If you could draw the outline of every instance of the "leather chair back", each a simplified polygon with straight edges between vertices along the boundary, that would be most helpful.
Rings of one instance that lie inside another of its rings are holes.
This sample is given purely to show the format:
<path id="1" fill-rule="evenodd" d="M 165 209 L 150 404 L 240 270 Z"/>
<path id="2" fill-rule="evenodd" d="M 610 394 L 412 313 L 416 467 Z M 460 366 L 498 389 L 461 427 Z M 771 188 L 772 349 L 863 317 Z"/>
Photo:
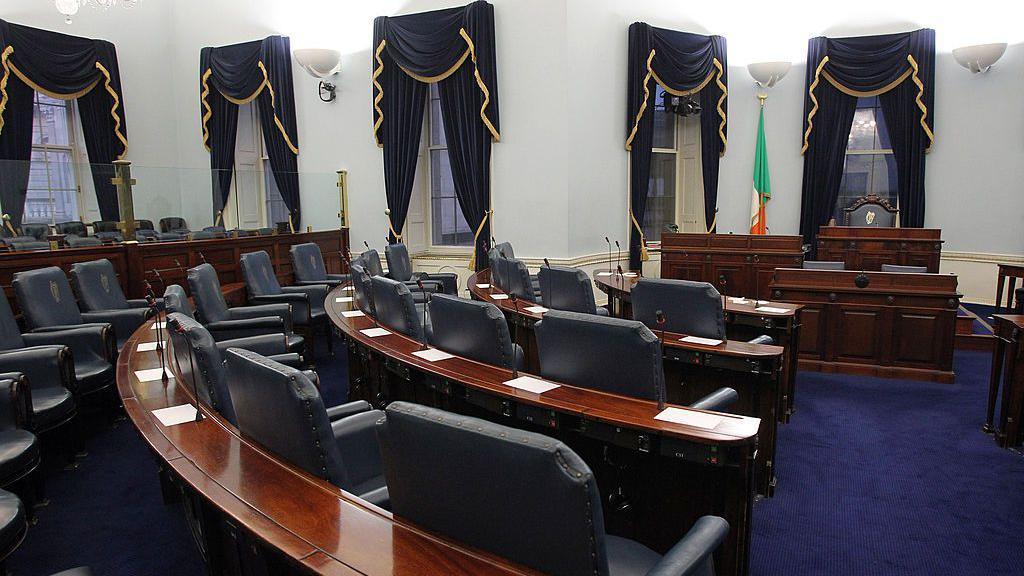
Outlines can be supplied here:
<path id="1" fill-rule="evenodd" d="M 300 244 L 292 245 L 290 249 L 290 255 L 293 267 L 293 272 L 296 280 L 302 282 L 313 282 L 327 279 L 327 271 L 319 245 L 312 243 L 304 243 Z"/>
<path id="2" fill-rule="evenodd" d="M 10 243 L 12 249 L 16 251 L 27 251 L 48 250 L 50 247 L 49 243 L 45 241 L 19 240 L 16 239 Z"/>
<path id="3" fill-rule="evenodd" d="M 845 270 L 845 263 L 841 261 L 826 261 L 804 260 L 802 268 L 806 269 L 827 270 Z"/>
<path id="4" fill-rule="evenodd" d="M 401 282 L 405 282 L 411 280 L 413 276 L 413 268 L 406 244 L 400 243 L 394 244 L 388 244 L 385 248 L 385 255 L 389 265 L 389 276 L 395 280 Z"/>
<path id="5" fill-rule="evenodd" d="M 544 573 L 575 576 L 608 574 L 608 568 L 601 500 L 595 479 L 587 464 L 567 446 L 553 438 L 406 402 L 393 402 L 386 408 L 386 418 L 377 424 L 392 512 L 431 532 L 508 559 Z"/>
<path id="6" fill-rule="evenodd" d="M 541 266 L 538 275 L 538 280 L 542 294 L 542 301 L 544 306 L 552 309 L 593 314 L 597 313 L 593 289 L 593 285 L 589 277 L 582 270 L 566 267 L 553 267 Z"/>
<path id="7" fill-rule="evenodd" d="M 79 298 L 79 304 L 84 311 L 92 311 L 126 309 L 130 306 L 122 290 L 112 263 L 107 258 L 93 261 L 75 263 L 71 266 L 70 274 L 73 287 Z"/>
<path id="8" fill-rule="evenodd" d="M 519 298 L 528 302 L 535 302 L 533 287 L 528 268 L 521 260 L 510 259 L 503 257 L 498 257 L 496 265 L 503 284 L 498 284 L 499 288 L 510 294 L 514 294 Z"/>
<path id="9" fill-rule="evenodd" d="M 632 289 L 632 298 L 633 319 L 641 322 L 657 333 L 659 329 L 656 319 L 656 310 L 662 310 L 665 317 L 665 330 L 687 335 L 724 340 L 726 336 L 724 313 L 721 295 L 711 283 L 677 280 L 642 278 Z"/>
<path id="10" fill-rule="evenodd" d="M 92 225 L 95 233 L 106 232 L 118 232 L 119 230 L 118 226 L 120 222 L 116 221 L 108 221 L 102 220 L 100 221 L 94 221 Z"/>
<path id="11" fill-rule="evenodd" d="M 79 236 L 88 236 L 87 226 L 81 221 L 68 221 L 66 222 L 55 223 L 55 228 L 58 234 L 74 235 Z"/>
<path id="12" fill-rule="evenodd" d="M 504 290 L 507 283 L 502 273 L 504 270 L 499 264 L 501 257 L 500 253 L 496 247 L 492 247 L 488 252 L 488 265 L 491 277 L 491 283 L 495 286 Z"/>
<path id="13" fill-rule="evenodd" d="M 371 297 L 372 291 L 371 278 L 364 268 L 365 262 L 360 258 L 356 258 L 350 265 L 351 276 L 353 284 L 355 302 L 358 308 L 366 314 L 374 316 L 373 302 Z"/>
<path id="14" fill-rule="evenodd" d="M 22 231 L 24 235 L 33 237 L 44 242 L 49 234 L 49 226 L 44 223 L 31 224 L 31 223 L 22 224 Z"/>
<path id="15" fill-rule="evenodd" d="M 251 351 L 233 348 L 226 352 L 227 382 L 240 431 L 296 466 L 343 489 L 349 488 L 349 482 L 322 399 L 315 385 L 300 371 L 275 362 Z"/>
<path id="16" fill-rule="evenodd" d="M 227 304 L 223 296 L 218 276 L 213 266 L 208 263 L 205 263 L 187 270 L 187 277 L 191 295 L 196 308 L 196 318 L 202 323 L 216 322 L 227 319 L 229 315 Z"/>
<path id="17" fill-rule="evenodd" d="M 4 432 L 21 429 L 26 429 L 31 417 L 31 392 L 29 386 L 22 385 L 23 381 L 8 379 L 0 380 L 0 432 Z"/>
<path id="18" fill-rule="evenodd" d="M 22 313 L 30 330 L 51 326 L 76 325 L 82 323 L 82 317 L 70 285 L 62 270 L 55 266 L 14 273 L 13 284 Z"/>
<path id="19" fill-rule="evenodd" d="M 654 400 L 664 397 L 664 378 L 661 342 L 653 333 L 639 321 L 603 317 L 594 315 L 551 310 L 534 327 L 538 348 L 541 376 L 554 381 L 639 398 Z"/>
<path id="20" fill-rule="evenodd" d="M 168 327 L 174 359 L 178 369 L 179 381 L 190 389 L 198 392 L 199 400 L 215 410 L 231 423 L 237 426 L 236 416 L 226 380 L 226 371 L 221 353 L 212 336 L 203 326 L 187 315 L 175 312 L 168 315 Z"/>
<path id="21" fill-rule="evenodd" d="M 360 254 L 360 256 L 365 262 L 364 266 L 367 272 L 372 276 L 383 276 L 384 274 L 379 254 L 375 249 L 370 249 Z"/>
<path id="22" fill-rule="evenodd" d="M 4 290 L 0 289 L 0 350 L 11 350 L 20 348 L 24 346 L 24 342 L 21 336 L 21 332 L 7 298 Z"/>
<path id="23" fill-rule="evenodd" d="M 920 274 L 928 273 L 928 270 L 926 266 L 908 266 L 888 264 L 881 264 L 881 272 L 900 273 L 922 273 Z"/>
<path id="24" fill-rule="evenodd" d="M 844 210 L 844 226 L 869 227 L 888 227 L 890 228 L 895 226 L 897 210 L 889 208 L 879 202 L 866 201 L 868 197 L 860 199 L 853 205 L 861 204 L 852 209 L 848 208 Z"/>
<path id="25" fill-rule="evenodd" d="M 65 237 L 65 241 L 69 247 L 73 248 L 82 247 L 90 247 L 102 245 L 102 241 L 98 238 L 91 236 L 85 236 L 69 235 Z"/>
<path id="26" fill-rule="evenodd" d="M 153 222 L 151 220 L 143 219 L 136 219 L 135 222 L 135 226 L 137 230 L 155 230 Z"/>
<path id="27" fill-rule="evenodd" d="M 195 317 L 192 307 L 184 290 L 180 285 L 173 284 L 166 287 L 163 298 L 165 309 L 168 314 L 178 313 L 194 319 Z"/>
<path id="28" fill-rule="evenodd" d="M 503 242 L 496 244 L 495 249 L 496 247 L 500 255 L 511 260 L 516 258 L 511 243 L 507 242 Z"/>
<path id="29" fill-rule="evenodd" d="M 442 294 L 433 294 L 428 305 L 432 328 L 432 344 L 437 347 L 450 353 L 469 358 L 483 363 L 511 369 L 516 360 L 515 350 L 504 315 L 497 307 L 489 303 L 463 299 L 454 296 Z"/>
<path id="30" fill-rule="evenodd" d="M 377 321 L 385 326 L 420 341 L 424 338 L 424 330 L 420 312 L 416 308 L 412 294 L 408 286 L 400 282 L 380 276 L 371 277 L 372 287 L 373 303 Z"/>
<path id="31" fill-rule="evenodd" d="M 282 292 L 270 259 L 268 253 L 264 251 L 257 251 L 243 254 L 239 262 L 248 293 L 251 297 L 279 294 Z"/>
<path id="32" fill-rule="evenodd" d="M 182 217 L 166 217 L 160 219 L 159 223 L 161 232 L 171 232 L 179 230 L 188 230 L 187 222 Z"/>

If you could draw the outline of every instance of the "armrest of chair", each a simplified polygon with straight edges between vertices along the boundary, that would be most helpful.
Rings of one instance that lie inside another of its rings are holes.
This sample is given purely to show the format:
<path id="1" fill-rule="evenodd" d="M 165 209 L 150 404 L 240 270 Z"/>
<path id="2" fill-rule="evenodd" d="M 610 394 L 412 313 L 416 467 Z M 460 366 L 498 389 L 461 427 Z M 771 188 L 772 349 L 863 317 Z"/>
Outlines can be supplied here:
<path id="1" fill-rule="evenodd" d="M 265 356 L 269 356 L 287 353 L 287 342 L 283 332 L 276 332 L 278 333 L 256 335 L 221 341 L 216 342 L 216 346 L 222 354 L 229 348 L 242 348 L 259 354 Z"/>
<path id="2" fill-rule="evenodd" d="M 281 364 L 298 369 L 303 365 L 303 360 L 300 354 L 296 353 L 284 353 L 280 354 L 276 354 L 267 356 L 270 359 Z"/>
<path id="3" fill-rule="evenodd" d="M 152 315 L 152 311 L 147 308 L 129 308 L 124 309 L 83 312 L 82 317 L 85 322 L 105 322 L 110 324 L 114 327 L 115 334 L 122 338 L 126 338 L 130 335 L 144 322 Z"/>
<path id="4" fill-rule="evenodd" d="M 65 345 L 71 349 L 75 357 L 83 358 L 92 357 L 111 362 L 116 354 L 116 343 L 113 327 L 109 324 L 97 324 L 70 326 L 56 326 L 46 329 L 23 334 L 23 339 L 28 346 L 50 345 Z"/>
<path id="5" fill-rule="evenodd" d="M 127 301 L 130 308 L 149 308 L 149 305 L 146 299 L 129 299 Z M 161 311 L 165 309 L 164 305 L 163 298 L 156 298 L 157 308 Z"/>
<path id="6" fill-rule="evenodd" d="M 770 336 L 766 335 L 762 335 L 748 341 L 748 343 L 755 344 L 770 345 L 774 344 L 774 339 Z"/>
<path id="7" fill-rule="evenodd" d="M 421 273 L 421 278 L 425 281 L 429 279 L 440 284 L 444 293 L 452 295 L 457 295 L 458 291 L 458 276 L 454 273 L 442 273 Z"/>
<path id="8" fill-rule="evenodd" d="M 275 304 L 288 304 L 291 308 L 291 317 L 294 324 L 297 319 L 299 324 L 307 323 L 310 316 L 310 300 L 308 295 L 304 293 L 283 293 L 279 294 L 255 296 L 250 297 L 250 301 L 254 304 L 258 305 Z"/>
<path id="9" fill-rule="evenodd" d="M 319 390 L 320 386 L 320 382 L 319 375 L 313 370 L 302 370 L 302 372 Z"/>
<path id="10" fill-rule="evenodd" d="M 351 281 L 351 274 L 327 274 L 327 279 L 332 282 L 341 283 L 347 282 Z"/>
<path id="11" fill-rule="evenodd" d="M 289 286 L 282 287 L 282 293 L 287 294 L 304 294 L 307 296 L 309 305 L 313 308 L 324 308 L 327 294 L 331 287 L 322 283 L 317 285 Z"/>
<path id="12" fill-rule="evenodd" d="M 376 434 L 376 423 L 384 416 L 384 412 L 379 410 L 372 410 L 354 415 L 332 422 L 332 430 L 340 453 L 349 477 L 353 484 L 359 484 L 367 480 L 382 474 L 382 467 L 380 450 Z"/>
<path id="13" fill-rule="evenodd" d="M 290 304 L 284 303 L 273 303 L 271 304 L 257 305 L 251 306 L 235 307 L 228 310 L 229 320 L 236 320 L 269 317 L 277 317 L 285 321 L 289 332 L 291 328 L 290 322 L 291 318 Z"/>
<path id="14" fill-rule="evenodd" d="M 715 516 L 702 516 L 694 525 L 683 538 L 666 553 L 662 558 L 651 570 L 647 572 L 647 576 L 683 576 L 713 574 L 713 560 L 712 555 L 727 535 L 729 530 L 729 523 L 722 518 Z"/>
<path id="15" fill-rule="evenodd" d="M 71 351 L 66 345 L 47 345 L 45 346 L 33 346 L 16 350 L 0 351 L 0 372 L 20 372 L 26 375 L 30 383 L 34 383 L 38 386 L 44 383 L 61 385 L 73 391 L 75 386 L 74 369 L 72 361 Z"/>
<path id="16" fill-rule="evenodd" d="M 271 334 L 284 334 L 286 330 L 286 324 L 278 315 L 234 320 L 226 320 L 208 323 L 204 325 L 214 338 L 216 340 L 236 339 Z"/>
<path id="17" fill-rule="evenodd" d="M 327 409 L 327 413 L 329 420 L 333 422 L 354 415 L 372 410 L 372 406 L 369 402 L 362 400 L 358 400 L 341 404 Z"/>
<path id="18" fill-rule="evenodd" d="M 728 387 L 723 387 L 689 405 L 690 408 L 724 412 L 728 411 L 728 408 L 737 402 L 739 398 L 737 391 Z"/>

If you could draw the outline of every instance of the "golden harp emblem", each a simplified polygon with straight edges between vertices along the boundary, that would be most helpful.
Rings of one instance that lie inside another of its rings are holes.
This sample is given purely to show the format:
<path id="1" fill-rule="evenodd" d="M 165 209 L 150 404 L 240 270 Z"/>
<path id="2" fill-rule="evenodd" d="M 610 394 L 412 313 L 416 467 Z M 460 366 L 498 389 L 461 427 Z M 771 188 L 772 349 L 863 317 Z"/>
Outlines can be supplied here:
<path id="1" fill-rule="evenodd" d="M 101 285 L 105 292 L 110 293 L 109 278 L 105 275 L 101 275 L 100 280 Z"/>
<path id="2" fill-rule="evenodd" d="M 876 215 L 877 214 L 873 211 L 868 211 L 866 214 L 866 223 L 870 225 L 874 223 Z"/>
<path id="3" fill-rule="evenodd" d="M 55 281 L 50 281 L 49 284 L 50 292 L 55 301 L 59 303 L 61 299 L 60 296 L 60 291 L 58 286 Z"/>

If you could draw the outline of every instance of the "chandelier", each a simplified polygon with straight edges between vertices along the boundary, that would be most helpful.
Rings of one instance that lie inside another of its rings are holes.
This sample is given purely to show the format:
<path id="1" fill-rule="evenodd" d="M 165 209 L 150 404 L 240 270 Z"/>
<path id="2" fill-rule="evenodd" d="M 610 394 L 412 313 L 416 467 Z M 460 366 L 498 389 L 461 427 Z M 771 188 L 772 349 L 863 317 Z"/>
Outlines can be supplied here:
<path id="1" fill-rule="evenodd" d="M 58 11 L 65 16 L 65 21 L 68 25 L 72 23 L 72 17 L 76 14 L 82 6 L 91 6 L 103 10 L 107 10 L 116 5 L 120 5 L 125 8 L 132 8 L 139 4 L 140 0 L 55 0 L 55 5 Z"/>

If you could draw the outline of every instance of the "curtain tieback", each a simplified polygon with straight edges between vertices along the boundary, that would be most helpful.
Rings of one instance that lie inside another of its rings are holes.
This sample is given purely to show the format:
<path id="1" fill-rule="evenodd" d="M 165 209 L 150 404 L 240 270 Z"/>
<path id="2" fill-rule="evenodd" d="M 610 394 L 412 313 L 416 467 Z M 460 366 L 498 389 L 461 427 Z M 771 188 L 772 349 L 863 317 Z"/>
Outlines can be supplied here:
<path id="1" fill-rule="evenodd" d="M 479 236 L 483 230 L 485 224 L 493 212 L 493 210 L 485 211 L 484 217 L 478 226 L 474 235 L 473 249 L 469 265 L 469 270 L 474 271 L 476 270 L 478 243 Z"/>
<path id="2" fill-rule="evenodd" d="M 636 229 L 640 237 L 640 257 L 641 261 L 648 261 L 649 257 L 646 246 L 645 236 L 641 226 L 637 220 L 633 212 L 631 206 L 628 213 L 632 224 Z"/>

